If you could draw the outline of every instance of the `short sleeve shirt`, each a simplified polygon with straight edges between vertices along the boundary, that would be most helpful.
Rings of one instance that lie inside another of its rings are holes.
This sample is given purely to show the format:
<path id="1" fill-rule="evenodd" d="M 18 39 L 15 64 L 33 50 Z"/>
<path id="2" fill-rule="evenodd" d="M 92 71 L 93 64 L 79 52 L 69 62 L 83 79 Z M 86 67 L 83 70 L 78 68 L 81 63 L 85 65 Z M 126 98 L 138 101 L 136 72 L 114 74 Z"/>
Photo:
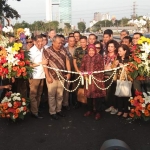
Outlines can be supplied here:
<path id="1" fill-rule="evenodd" d="M 87 54 L 87 49 L 83 50 L 82 47 L 78 47 L 80 48 L 76 48 L 73 56 L 73 59 L 76 59 L 77 67 L 80 68 L 82 59 L 85 54 Z"/>

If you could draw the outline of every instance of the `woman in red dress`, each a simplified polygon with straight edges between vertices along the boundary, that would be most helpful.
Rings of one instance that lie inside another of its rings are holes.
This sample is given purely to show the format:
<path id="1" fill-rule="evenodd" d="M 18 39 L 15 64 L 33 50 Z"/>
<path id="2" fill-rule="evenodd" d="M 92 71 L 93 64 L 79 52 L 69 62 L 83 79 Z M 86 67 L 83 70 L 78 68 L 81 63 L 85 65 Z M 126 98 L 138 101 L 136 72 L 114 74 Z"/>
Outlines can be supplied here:
<path id="1" fill-rule="evenodd" d="M 86 87 L 86 83 L 84 89 L 85 96 L 87 97 L 87 101 L 88 111 L 83 115 L 86 116 L 91 116 L 89 115 L 93 114 L 93 100 L 95 100 L 96 113 L 95 118 L 97 120 L 101 119 L 100 118 L 100 112 L 102 101 L 102 99 L 106 96 L 106 92 L 105 90 L 101 90 L 105 88 L 105 86 L 104 82 L 99 82 L 95 80 L 93 80 L 97 83 L 95 84 L 92 79 L 91 80 L 91 84 L 88 85 L 88 90 Z M 82 60 L 80 70 L 82 72 L 87 72 L 90 74 L 84 76 L 88 80 L 91 73 L 95 71 L 99 71 L 104 70 L 104 62 L 102 56 L 96 52 L 96 48 L 94 44 L 90 44 L 89 46 L 88 44 L 88 54 L 85 55 Z M 102 73 L 94 73 L 93 75 L 97 80 L 102 81 L 104 80 L 104 73 L 100 72 Z"/>

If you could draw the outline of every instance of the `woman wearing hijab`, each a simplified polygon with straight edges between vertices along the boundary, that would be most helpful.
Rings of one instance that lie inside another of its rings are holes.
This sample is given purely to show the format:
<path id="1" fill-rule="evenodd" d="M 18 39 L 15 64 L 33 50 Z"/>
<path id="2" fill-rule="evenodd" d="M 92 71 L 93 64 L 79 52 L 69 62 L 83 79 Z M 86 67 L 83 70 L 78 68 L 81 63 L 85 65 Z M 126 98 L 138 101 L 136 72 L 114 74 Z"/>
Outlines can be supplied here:
<path id="1" fill-rule="evenodd" d="M 84 89 L 85 96 L 87 97 L 87 101 L 88 111 L 83 115 L 86 116 L 91 116 L 89 115 L 93 114 L 93 100 L 95 100 L 96 113 L 95 118 L 97 120 L 101 119 L 100 118 L 100 113 L 101 105 L 103 97 L 105 97 L 107 91 L 99 89 L 102 88 L 105 88 L 104 82 L 97 82 L 95 79 L 96 85 L 91 79 L 91 84 L 88 85 L 88 88 L 86 88 L 86 83 Z M 94 44 L 90 44 L 89 46 L 88 44 L 88 54 L 85 55 L 82 60 L 80 70 L 82 72 L 88 72 L 89 74 L 83 76 L 87 79 L 85 80 L 89 79 L 90 74 L 95 71 L 99 71 L 104 70 L 104 65 L 102 56 L 97 53 L 96 48 Z M 93 75 L 97 80 L 102 81 L 104 78 L 104 73 L 94 73 Z M 101 88 L 97 88 L 99 87 Z"/>

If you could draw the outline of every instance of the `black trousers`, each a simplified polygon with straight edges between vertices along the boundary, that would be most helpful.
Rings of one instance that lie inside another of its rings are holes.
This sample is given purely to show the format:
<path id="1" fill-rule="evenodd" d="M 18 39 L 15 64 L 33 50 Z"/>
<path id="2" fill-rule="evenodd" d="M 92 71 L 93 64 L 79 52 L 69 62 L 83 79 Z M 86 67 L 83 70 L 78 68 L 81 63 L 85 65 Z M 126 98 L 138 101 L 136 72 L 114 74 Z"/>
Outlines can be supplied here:
<path id="1" fill-rule="evenodd" d="M 106 90 L 106 98 L 105 96 L 106 104 L 107 108 L 111 106 L 114 106 L 112 107 L 117 108 L 117 99 L 115 95 L 116 87 L 116 81 L 113 81 L 112 85 Z M 110 84 L 112 80 L 111 78 L 110 81 L 109 79 L 106 83 L 105 81 L 105 87 L 108 87 Z"/>
<path id="2" fill-rule="evenodd" d="M 95 100 L 95 105 L 96 111 L 97 113 L 101 111 L 102 105 L 103 97 L 99 98 L 87 98 L 87 103 L 88 111 L 93 111 L 93 100 Z"/>
<path id="3" fill-rule="evenodd" d="M 121 112 L 128 113 L 129 99 L 129 97 L 117 97 L 118 105 L 118 111 Z"/>

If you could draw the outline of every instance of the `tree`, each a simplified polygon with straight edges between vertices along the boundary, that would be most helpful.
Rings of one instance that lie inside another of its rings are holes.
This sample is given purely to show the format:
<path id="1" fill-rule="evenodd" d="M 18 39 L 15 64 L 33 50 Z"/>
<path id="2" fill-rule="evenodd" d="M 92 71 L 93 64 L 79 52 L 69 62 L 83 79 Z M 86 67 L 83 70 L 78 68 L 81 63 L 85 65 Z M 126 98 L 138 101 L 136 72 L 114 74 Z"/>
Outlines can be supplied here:
<path id="1" fill-rule="evenodd" d="M 86 32 L 90 32 L 90 28 L 88 28 L 87 27 Z"/>
<path id="2" fill-rule="evenodd" d="M 79 31 L 83 33 L 85 31 L 86 27 L 85 23 L 83 22 L 78 22 L 78 27 Z"/>
<path id="3" fill-rule="evenodd" d="M 67 36 L 68 36 L 71 31 L 72 31 L 71 26 L 69 23 L 65 23 L 64 31 L 64 35 Z"/>
<path id="4" fill-rule="evenodd" d="M 11 6 L 7 4 L 7 0 L 0 0 L 0 19 L 2 19 L 2 17 L 5 18 L 9 26 L 10 24 L 9 18 L 13 19 L 14 18 L 18 19 L 20 16 L 16 10 L 11 7 Z"/>
<path id="5" fill-rule="evenodd" d="M 57 31 L 58 31 L 59 23 L 58 21 L 51 21 L 53 22 L 48 22 L 44 24 L 45 27 L 45 31 L 50 31 L 48 30 L 55 29 Z"/>
<path id="6" fill-rule="evenodd" d="M 30 28 L 30 24 L 25 21 L 20 22 L 22 23 L 17 23 L 14 25 L 14 29 L 23 28 Z"/>

